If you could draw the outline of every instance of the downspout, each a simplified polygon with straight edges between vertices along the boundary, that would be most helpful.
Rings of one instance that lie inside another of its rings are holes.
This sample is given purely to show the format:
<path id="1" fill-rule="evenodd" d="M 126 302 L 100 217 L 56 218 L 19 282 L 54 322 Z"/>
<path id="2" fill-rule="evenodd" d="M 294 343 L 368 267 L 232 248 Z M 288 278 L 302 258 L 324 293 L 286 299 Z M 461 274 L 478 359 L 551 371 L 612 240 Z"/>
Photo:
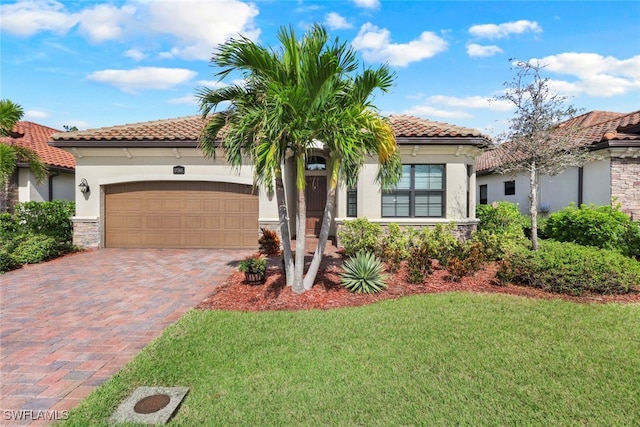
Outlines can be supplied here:
<path id="1" fill-rule="evenodd" d="M 58 170 L 52 174 L 49 174 L 48 179 L 48 201 L 52 201 L 53 199 L 53 178 L 61 174 Z"/>
<path id="2" fill-rule="evenodd" d="M 584 171 L 583 167 L 579 167 L 578 170 L 578 191 L 577 204 L 579 208 L 583 203 L 584 181 Z"/>

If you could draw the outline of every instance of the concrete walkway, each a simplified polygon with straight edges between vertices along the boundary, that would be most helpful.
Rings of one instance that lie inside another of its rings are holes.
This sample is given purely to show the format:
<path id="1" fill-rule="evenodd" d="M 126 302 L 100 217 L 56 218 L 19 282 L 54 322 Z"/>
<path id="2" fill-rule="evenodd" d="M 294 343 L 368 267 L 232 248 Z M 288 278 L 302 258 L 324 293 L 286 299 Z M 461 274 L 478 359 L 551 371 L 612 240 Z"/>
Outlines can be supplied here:
<path id="1" fill-rule="evenodd" d="M 234 271 L 235 263 L 251 252 L 238 250 L 149 250 L 103 249 L 68 256 L 45 263 L 26 267 L 0 275 L 0 425 L 50 425 L 52 418 L 64 418 L 65 413 L 116 372 L 164 329 L 203 299 Z"/>

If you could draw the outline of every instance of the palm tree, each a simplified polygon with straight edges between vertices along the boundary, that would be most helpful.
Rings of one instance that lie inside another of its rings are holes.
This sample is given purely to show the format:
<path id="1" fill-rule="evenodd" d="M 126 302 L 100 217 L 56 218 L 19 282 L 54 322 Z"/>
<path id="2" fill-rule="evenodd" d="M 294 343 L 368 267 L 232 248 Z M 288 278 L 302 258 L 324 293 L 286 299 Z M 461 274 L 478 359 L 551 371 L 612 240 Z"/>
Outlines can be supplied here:
<path id="1" fill-rule="evenodd" d="M 217 74 L 222 80 L 233 71 L 240 71 L 245 79 L 244 86 L 234 85 L 214 90 L 203 88 L 198 93 L 202 115 L 208 121 L 201 138 L 201 146 L 205 154 L 215 157 L 219 133 L 226 125 L 226 130 L 221 139 L 221 147 L 228 162 L 238 168 L 247 156 L 253 161 L 256 183 L 273 193 L 275 184 L 288 285 L 297 293 L 312 287 L 326 243 L 338 183 L 346 179 L 351 184 L 366 156 L 374 153 L 379 154 L 383 172 L 379 176 L 392 182 L 399 178 L 399 163 L 393 134 L 388 124 L 379 117 L 368 100 L 374 89 L 388 90 L 394 78 L 386 66 L 376 70 L 365 70 L 362 75 L 351 77 L 359 65 L 353 50 L 336 39 L 331 42 L 323 26 L 313 25 L 301 40 L 297 40 L 294 29 L 282 27 L 277 35 L 282 49 L 277 51 L 257 45 L 247 38 L 233 39 L 221 45 L 211 61 L 223 70 Z M 309 272 L 303 284 L 306 212 L 305 187 L 305 167 L 307 158 L 317 140 L 325 143 L 330 151 L 328 196 L 318 246 Z M 282 176 L 288 151 L 295 163 L 297 204 L 296 215 L 296 261 L 291 258 L 288 215 Z M 218 114 L 211 114 L 225 101 L 230 105 Z"/>
<path id="2" fill-rule="evenodd" d="M 8 140 L 8 142 L 0 142 L 0 185 L 4 186 L 2 205 L 3 210 L 8 210 L 9 179 L 17 168 L 19 162 L 23 162 L 28 163 L 35 176 L 38 183 L 42 183 L 47 175 L 47 169 L 46 165 L 33 150 L 16 144 Z M 0 99 L 0 136 L 5 137 L 11 137 L 14 126 L 18 123 L 24 114 L 24 111 L 21 106 L 7 99 Z"/>

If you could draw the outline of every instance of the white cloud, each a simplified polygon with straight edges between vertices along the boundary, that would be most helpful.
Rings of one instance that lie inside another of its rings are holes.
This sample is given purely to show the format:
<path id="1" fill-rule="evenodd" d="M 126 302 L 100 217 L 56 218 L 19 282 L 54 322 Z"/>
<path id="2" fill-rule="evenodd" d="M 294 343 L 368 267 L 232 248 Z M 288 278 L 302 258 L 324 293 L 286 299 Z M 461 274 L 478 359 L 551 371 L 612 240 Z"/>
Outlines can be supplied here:
<path id="1" fill-rule="evenodd" d="M 140 67 L 130 70 L 114 70 L 116 69 L 98 71 L 91 73 L 87 78 L 92 81 L 111 85 L 117 87 L 126 92 L 135 92 L 139 90 L 152 89 L 166 89 L 186 82 L 195 77 L 197 73 L 188 69 L 174 68 L 146 67 Z"/>
<path id="2" fill-rule="evenodd" d="M 177 39 L 177 44 L 170 51 L 162 53 L 164 57 L 179 57 L 185 59 L 209 59 L 216 45 L 224 42 L 231 37 L 236 37 L 240 34 L 251 39 L 257 39 L 260 33 L 259 29 L 255 26 L 254 19 L 259 12 L 256 6 L 235 0 L 199 1 L 156 1 L 148 3 L 149 20 L 148 24 L 155 32 L 169 34 Z"/>
<path id="3" fill-rule="evenodd" d="M 74 26 L 78 23 L 78 18 L 66 12 L 63 4 L 56 1 L 19 1 L 12 4 L 6 4 L 0 5 L 0 15 L 2 18 L 0 25 L 2 32 L 6 32 L 20 36 L 31 36 L 42 31 L 50 31 L 57 34 L 65 34 Z"/>
<path id="4" fill-rule="evenodd" d="M 469 33 L 474 37 L 494 39 L 505 38 L 512 34 L 521 34 L 527 32 L 533 32 L 535 33 L 542 32 L 542 29 L 536 21 L 518 20 L 519 21 L 509 22 L 498 24 L 489 24 L 475 25 L 469 28 Z"/>
<path id="5" fill-rule="evenodd" d="M 325 17 L 325 24 L 332 30 L 353 28 L 353 25 L 348 22 L 344 17 L 335 12 L 329 12 Z"/>
<path id="6" fill-rule="evenodd" d="M 86 8 L 77 14 L 80 24 L 80 32 L 87 35 L 89 39 L 95 42 L 100 42 L 110 40 L 119 39 L 125 34 L 127 22 L 131 19 L 136 11 L 135 7 L 129 5 L 125 5 L 120 8 L 115 7 L 109 4 L 101 4 L 90 8 Z"/>
<path id="7" fill-rule="evenodd" d="M 432 57 L 441 52 L 445 51 L 447 47 L 447 42 L 432 32 L 423 32 L 419 38 L 403 44 L 391 43 L 390 31 L 386 29 L 381 29 L 370 23 L 366 23 L 361 27 L 359 32 L 352 44 L 355 49 L 361 51 L 365 60 L 377 62 L 387 62 L 392 66 L 396 66 L 403 67 L 415 62 Z"/>
<path id="8" fill-rule="evenodd" d="M 368 9 L 378 9 L 380 6 L 380 1 L 378 0 L 353 0 L 354 4 L 358 7 Z"/>
<path id="9" fill-rule="evenodd" d="M 129 49 L 123 53 L 124 56 L 132 59 L 135 61 L 140 61 L 146 58 L 147 56 L 145 53 L 139 50 L 135 49 Z"/>
<path id="10" fill-rule="evenodd" d="M 131 0 L 120 7 L 109 4 L 90 5 L 76 13 L 70 13 L 61 2 L 53 0 L 38 1 L 34 0 L 27 0 L 8 5 L 0 5 L 1 31 L 23 36 L 31 36 L 42 31 L 50 31 L 59 34 L 67 34 L 73 27 L 78 26 L 79 32 L 92 41 L 97 42 L 124 38 L 130 35 L 145 31 L 147 36 L 168 35 L 173 46 L 163 53 L 164 57 L 179 57 L 185 59 L 209 59 L 216 45 L 241 34 L 252 39 L 257 39 L 260 33 L 253 19 L 260 13 L 255 5 L 237 0 L 218 0 L 214 2 L 206 0 L 167 1 L 145 0 Z"/>
<path id="11" fill-rule="evenodd" d="M 610 56 L 605 57 L 598 54 L 568 52 L 537 59 L 532 59 L 531 62 L 538 62 L 544 66 L 543 70 L 578 77 L 574 82 L 564 82 L 560 80 L 551 80 L 550 85 L 560 93 L 569 94 L 575 94 L 584 93 L 591 96 L 606 97 L 625 94 L 632 91 L 640 90 L 640 55 L 622 60 Z"/>
<path id="12" fill-rule="evenodd" d="M 449 110 L 439 109 L 431 106 L 423 105 L 418 105 L 403 111 L 402 114 L 411 115 L 431 119 L 436 118 L 451 119 L 455 119 L 470 118 L 474 116 L 464 111 L 460 110 Z"/>
<path id="13" fill-rule="evenodd" d="M 458 97 L 439 95 L 427 97 L 426 101 L 428 104 L 439 105 L 458 108 L 482 109 L 486 109 L 494 111 L 508 111 L 513 109 L 512 105 L 509 101 L 501 100 L 494 100 L 490 98 L 478 96 Z"/>
<path id="14" fill-rule="evenodd" d="M 477 44 L 472 43 L 467 45 L 467 54 L 471 57 L 487 57 L 504 52 L 501 48 L 497 46 L 485 46 Z"/>
<path id="15" fill-rule="evenodd" d="M 50 114 L 46 112 L 37 110 L 29 110 L 25 111 L 25 118 L 30 119 L 41 119 L 46 118 L 50 116 Z"/>
<path id="16" fill-rule="evenodd" d="M 199 100 L 198 99 L 195 95 L 187 95 L 182 97 L 170 99 L 168 102 L 170 104 L 181 104 L 194 105 L 198 105 Z"/>

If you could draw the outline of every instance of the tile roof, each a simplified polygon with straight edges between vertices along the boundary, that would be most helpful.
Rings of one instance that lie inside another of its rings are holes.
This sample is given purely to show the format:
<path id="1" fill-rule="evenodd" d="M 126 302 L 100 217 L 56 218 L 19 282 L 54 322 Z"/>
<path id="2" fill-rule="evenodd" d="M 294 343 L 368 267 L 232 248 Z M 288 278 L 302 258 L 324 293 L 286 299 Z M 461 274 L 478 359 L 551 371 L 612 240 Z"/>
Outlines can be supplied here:
<path id="1" fill-rule="evenodd" d="M 389 119 L 395 132 L 395 137 L 468 137 L 483 138 L 489 140 L 490 138 L 481 134 L 478 130 L 454 125 L 448 123 L 432 121 L 412 116 L 404 115 L 391 115 Z"/>
<path id="2" fill-rule="evenodd" d="M 119 142 L 129 145 L 144 144 L 145 146 L 181 143 L 189 143 L 195 147 L 205 123 L 201 116 L 188 116 L 184 117 L 130 124 L 71 132 L 62 132 L 52 136 L 53 144 L 59 146 L 73 146 L 77 144 L 84 146 L 94 146 L 114 145 Z M 398 138 L 469 138 L 482 139 L 487 144 L 490 139 L 476 130 L 457 126 L 446 123 L 431 121 L 410 116 L 401 115 L 388 117 Z"/>
<path id="3" fill-rule="evenodd" d="M 190 116 L 185 117 L 128 124 L 80 131 L 59 133 L 52 136 L 53 141 L 121 141 L 119 142 L 132 141 L 197 141 L 201 131 L 204 126 L 204 120 L 199 116 Z"/>
<path id="4" fill-rule="evenodd" d="M 560 124 L 558 128 L 561 133 L 563 129 L 579 127 L 580 129 L 572 143 L 572 147 L 581 146 L 599 146 L 603 144 L 607 146 L 615 145 L 634 144 L 640 143 L 640 110 L 629 113 L 619 113 L 595 111 L 574 118 Z M 507 142 L 491 150 L 486 151 L 477 159 L 476 168 L 478 172 L 486 171 L 496 168 L 506 159 L 515 160 L 517 154 L 510 150 L 511 145 Z"/>
<path id="5" fill-rule="evenodd" d="M 47 144 L 51 139 L 52 135 L 60 132 L 59 130 L 31 122 L 27 121 L 20 121 L 14 127 L 12 131 L 12 135 L 8 137 L 0 137 L 0 142 L 9 144 L 13 144 L 28 148 L 36 152 L 41 159 L 49 166 L 61 167 L 71 169 L 75 168 L 75 159 L 73 155 L 59 148 L 53 147 Z"/>

